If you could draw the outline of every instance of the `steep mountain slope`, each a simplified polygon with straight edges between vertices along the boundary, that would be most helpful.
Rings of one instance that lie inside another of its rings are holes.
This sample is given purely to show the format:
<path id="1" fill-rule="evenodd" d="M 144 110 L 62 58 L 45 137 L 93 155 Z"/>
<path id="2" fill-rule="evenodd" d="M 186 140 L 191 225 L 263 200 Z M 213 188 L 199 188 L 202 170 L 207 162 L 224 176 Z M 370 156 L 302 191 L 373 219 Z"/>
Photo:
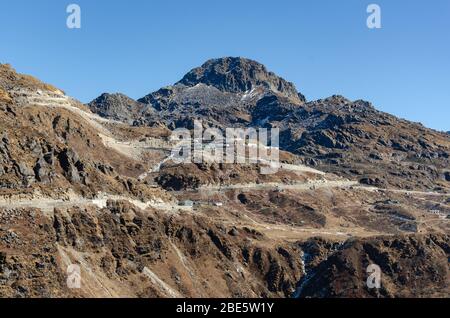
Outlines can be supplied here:
<path id="1" fill-rule="evenodd" d="M 424 127 L 420 124 L 410 122 L 376 110 L 370 103 L 362 101 L 352 102 L 340 96 L 334 96 L 330 98 L 305 104 L 303 108 L 288 115 L 283 122 L 288 127 L 285 131 L 287 149 L 304 157 L 306 161 L 327 171 L 335 172 L 354 179 L 358 179 L 363 183 L 383 187 L 390 187 L 410 189 L 414 188 L 436 190 L 449 187 L 446 175 L 450 166 L 450 141 L 447 135 Z"/>
<path id="2" fill-rule="evenodd" d="M 278 127 L 281 131 L 280 145 L 282 149 L 298 155 L 304 163 L 350 178 L 357 179 L 366 184 L 381 187 L 391 187 L 409 189 L 436 190 L 449 188 L 448 176 L 450 163 L 450 140 L 447 134 L 428 129 L 419 124 L 410 122 L 376 110 L 368 101 L 351 101 L 341 96 L 334 96 L 322 100 L 306 102 L 302 94 L 296 92 L 294 85 L 267 71 L 265 67 L 257 62 L 242 58 L 227 58 L 209 60 L 200 67 L 194 69 L 187 74 L 177 83 L 141 98 L 139 102 L 149 105 L 142 112 L 142 116 L 134 123 L 138 125 L 164 125 L 172 129 L 179 127 L 193 128 L 193 120 L 198 119 L 203 121 L 204 126 L 218 127 L 223 129 L 227 127 Z"/>
<path id="3" fill-rule="evenodd" d="M 18 74 L 9 66 L 0 64 L 0 296 L 13 297 L 323 297 L 449 296 L 448 263 L 450 196 L 446 191 L 448 166 L 447 162 L 448 136 L 377 111 L 364 101 L 351 102 L 338 96 L 322 101 L 306 103 L 293 86 L 251 60 L 229 58 L 209 61 L 173 87 L 162 89 L 138 103 L 120 94 L 104 95 L 86 107 L 60 90 L 29 76 Z M 217 127 L 279 126 L 283 132 L 280 170 L 272 175 L 261 175 L 259 169 L 262 164 L 220 164 L 214 163 L 176 164 L 170 160 L 174 145 L 169 128 L 190 127 L 197 117 Z M 364 270 L 370 262 L 378 263 L 383 270 L 382 290 L 366 290 Z M 69 265 L 79 265 L 81 272 L 81 289 L 70 289 L 67 283 Z M 377 177 L 386 182 L 386 188 L 382 189 L 358 183 L 364 176 L 366 168 L 375 174 L 363 182 L 373 184 L 370 178 Z M 418 172 L 390 177 L 396 165 L 411 166 L 413 162 Z M 427 188 L 410 192 L 401 187 Z M 319 170 L 335 171 L 349 178 Z"/>
<path id="4" fill-rule="evenodd" d="M 149 209 L 143 211 L 129 204 L 118 202 L 100 210 L 89 208 L 84 209 L 76 207 L 67 210 L 55 209 L 51 219 L 34 210 L 17 210 L 13 212 L 0 214 L 0 224 L 10 223 L 10 231 L 0 229 L 0 296 L 5 297 L 199 297 L 287 297 L 295 290 L 295 286 L 301 275 L 301 261 L 296 256 L 298 250 L 295 244 L 271 242 L 250 232 L 238 231 L 232 235 L 227 233 L 233 229 L 205 217 L 188 214 L 169 214 Z M 71 264 L 81 264 L 82 289 L 69 289 L 66 283 L 66 267 Z"/>
<path id="5" fill-rule="evenodd" d="M 309 252 L 307 275 L 303 278 L 297 291 L 297 297 L 441 297 L 450 293 L 450 268 L 448 260 L 450 253 L 450 238 L 446 235 L 439 236 L 429 235 L 428 236 L 381 238 L 373 238 L 361 240 L 348 241 L 329 257 L 321 260 L 320 252 L 322 247 L 320 243 L 313 240 L 304 244 L 304 249 Z M 365 283 L 368 276 L 367 270 L 368 264 L 378 264 L 382 272 L 380 289 L 369 289 Z"/>
<path id="6" fill-rule="evenodd" d="M 99 192 L 118 194 L 125 192 L 138 197 L 149 198 L 152 191 L 137 183 L 136 178 L 146 170 L 138 158 L 130 158 L 121 153 L 108 149 L 104 139 L 111 138 L 105 135 L 110 133 L 100 123 L 90 117 L 94 115 L 87 111 L 82 104 L 64 95 L 62 91 L 40 82 L 34 78 L 18 74 L 10 66 L 0 65 L 0 88 L 10 99 L 0 103 L 0 164 L 0 190 L 15 190 L 22 189 L 31 193 L 35 191 L 44 192 L 48 195 L 64 192 L 64 189 L 71 189 L 80 194 L 93 197 Z"/>
<path id="7" fill-rule="evenodd" d="M 167 214 L 152 210 L 143 211 L 126 203 L 112 203 L 102 210 L 75 208 L 64 210 L 56 209 L 51 219 L 36 210 L 18 210 L 0 214 L 0 224 L 9 224 L 10 230 L 0 229 L 0 296 L 5 297 L 291 297 L 449 297 L 449 262 L 449 236 L 397 237 L 349 240 L 345 243 L 314 238 L 301 242 L 278 242 L 251 228 L 237 228 L 201 215 L 181 214 Z M 366 285 L 366 267 L 374 261 L 383 269 L 382 290 L 369 290 Z M 66 269 L 69 264 L 81 264 L 81 289 L 69 289 L 66 283 L 67 278 Z"/>
<path id="8" fill-rule="evenodd" d="M 264 240 L 260 234 L 251 230 L 233 229 L 202 214 L 191 214 L 192 209 L 180 207 L 173 195 L 138 178 L 164 157 L 160 154 L 171 149 L 166 130 L 157 128 L 132 127 L 96 116 L 78 102 L 66 96 L 59 90 L 30 77 L 18 74 L 10 67 L 1 65 L 0 137 L 0 296 L 17 297 L 105 296 L 164 297 L 182 296 L 269 297 L 290 296 L 300 278 L 300 264 L 295 265 L 295 246 L 286 242 Z M 70 290 L 66 284 L 67 268 L 71 264 L 80 264 L 83 276 L 82 290 Z M 242 250 L 256 257 L 245 260 Z M 239 284 L 243 276 L 248 282 L 247 286 Z M 256 237 L 255 242 L 244 241 L 246 237 Z M 277 253 L 279 247 L 289 255 Z"/>

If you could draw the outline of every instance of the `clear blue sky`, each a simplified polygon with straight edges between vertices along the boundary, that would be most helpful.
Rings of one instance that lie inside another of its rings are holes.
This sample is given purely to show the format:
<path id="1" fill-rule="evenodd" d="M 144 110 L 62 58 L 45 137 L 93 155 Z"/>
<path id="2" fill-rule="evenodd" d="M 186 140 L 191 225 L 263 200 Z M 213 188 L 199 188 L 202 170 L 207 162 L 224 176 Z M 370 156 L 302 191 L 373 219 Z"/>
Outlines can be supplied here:
<path id="1" fill-rule="evenodd" d="M 212 0 L 127 0 L 71 0 L 18 0 L 12 1 L 0 0 L 0 63 L 10 62 L 19 72 L 32 74 L 65 90 L 68 94 L 86 102 L 105 92 L 122 92 L 134 98 L 138 98 L 163 86 L 176 82 L 189 70 L 210 58 L 226 56 L 243 56 L 259 61 L 284 78 L 295 83 L 298 89 L 310 100 L 340 94 L 352 99 L 364 99 L 372 101 L 377 108 L 440 130 L 450 130 L 450 0 L 342 0 L 287 1 L 241 0 L 216 1 Z M 71 3 L 80 4 L 82 11 L 82 29 L 70 31 L 66 26 L 66 6 Z M 378 3 L 382 10 L 382 30 L 369 30 L 366 26 L 366 8 L 369 3 Z"/>

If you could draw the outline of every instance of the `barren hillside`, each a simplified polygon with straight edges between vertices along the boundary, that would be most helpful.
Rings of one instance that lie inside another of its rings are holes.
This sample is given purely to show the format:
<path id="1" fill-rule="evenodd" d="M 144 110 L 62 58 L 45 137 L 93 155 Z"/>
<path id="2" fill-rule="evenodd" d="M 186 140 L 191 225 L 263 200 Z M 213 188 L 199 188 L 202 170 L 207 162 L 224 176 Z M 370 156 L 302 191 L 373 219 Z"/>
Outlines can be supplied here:
<path id="1" fill-rule="evenodd" d="M 450 136 L 378 111 L 369 102 L 348 100 L 340 96 L 309 102 L 292 84 L 272 73 L 259 63 L 241 58 L 223 58 L 209 61 L 188 73 L 180 82 L 135 101 L 121 94 L 103 95 L 88 105 L 83 105 L 60 90 L 29 76 L 18 74 L 9 65 L 0 65 L 0 296 L 7 297 L 409 297 L 449 297 Z M 181 127 L 192 129 L 195 119 L 201 119 L 206 127 L 280 127 L 280 162 L 276 174 L 260 174 L 267 162 L 228 164 L 206 163 L 176 164 L 171 156 L 175 143 L 170 137 L 173 129 Z M 367 266 L 374 263 L 382 269 L 382 289 L 372 290 L 366 286 Z M 72 264 L 80 265 L 82 288 L 70 289 L 67 284 L 67 267 Z"/>

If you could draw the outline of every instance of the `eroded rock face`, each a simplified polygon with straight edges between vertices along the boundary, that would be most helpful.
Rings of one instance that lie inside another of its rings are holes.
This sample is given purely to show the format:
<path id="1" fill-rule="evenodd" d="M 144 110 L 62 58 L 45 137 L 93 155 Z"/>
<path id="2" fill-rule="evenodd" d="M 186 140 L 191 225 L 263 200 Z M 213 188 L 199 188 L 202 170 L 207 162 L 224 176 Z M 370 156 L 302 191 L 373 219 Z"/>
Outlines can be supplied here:
<path id="1" fill-rule="evenodd" d="M 409 236 L 389 238 L 355 239 L 347 242 L 338 248 L 336 252 L 315 264 L 311 264 L 307 276 L 299 282 L 298 297 L 446 297 L 450 290 L 449 278 L 450 270 L 448 259 L 450 255 L 450 238 L 446 235 Z M 367 267 L 372 264 L 377 264 L 381 269 L 381 289 L 369 289 L 366 283 L 368 276 Z M 311 253 L 313 259 L 317 253 Z"/>
<path id="2" fill-rule="evenodd" d="M 22 179 L 22 184 L 26 187 L 27 187 L 34 183 L 35 179 L 34 178 L 34 171 L 23 162 L 16 162 L 15 165 L 16 170 L 16 174 Z"/>
<path id="3" fill-rule="evenodd" d="M 187 176 L 183 174 L 179 174 L 177 173 L 173 174 L 169 173 L 164 173 L 158 176 L 156 180 L 159 185 L 163 188 L 167 190 L 172 190 L 177 191 L 189 189 L 193 189 L 198 188 L 201 184 L 200 179 L 194 176 Z"/>
<path id="4" fill-rule="evenodd" d="M 48 184 L 52 182 L 51 181 L 55 174 L 54 169 L 54 161 L 55 163 L 54 153 L 51 151 L 40 156 L 34 168 L 35 176 L 38 181 L 44 184 Z"/>
<path id="5" fill-rule="evenodd" d="M 109 296 L 169 297 L 168 292 L 187 297 L 443 297 L 449 293 L 449 274 L 450 238 L 446 235 L 430 235 L 380 237 L 365 239 L 353 238 L 344 243 L 322 238 L 314 238 L 294 243 L 274 243 L 264 235 L 248 228 L 229 227 L 202 216 L 174 216 L 152 210 L 145 212 L 126 202 L 109 202 L 107 208 L 101 209 L 86 208 L 56 209 L 52 215 L 46 217 L 37 210 L 0 210 L 0 224 L 11 224 L 13 231 L 0 226 L 0 297 L 38 297 Z M 83 289 L 78 290 L 67 289 L 65 268 L 72 263 L 81 265 Z M 367 289 L 367 267 L 376 263 L 382 270 L 381 290 Z M 166 284 L 164 288 L 146 276 L 147 269 Z"/>
<path id="6" fill-rule="evenodd" d="M 58 154 L 58 159 L 60 163 L 61 168 L 64 170 L 65 174 L 69 181 L 77 183 L 81 181 L 81 175 L 84 171 L 84 166 L 76 152 L 70 149 L 66 149 Z"/>
<path id="7" fill-rule="evenodd" d="M 13 297 L 112 296 L 167 297 L 167 289 L 162 288 L 146 277 L 144 268 L 148 268 L 171 288 L 173 293 L 187 297 L 288 297 L 295 289 L 296 282 L 301 278 L 301 265 L 298 255 L 299 251 L 295 244 L 283 244 L 272 248 L 266 246 L 264 236 L 255 241 L 251 231 L 238 230 L 231 236 L 227 227 L 203 217 L 176 217 L 154 211 L 143 211 L 125 202 L 110 202 L 107 208 L 100 210 L 74 208 L 67 210 L 56 209 L 51 217 L 47 218 L 37 211 L 16 210 L 12 211 L 0 211 L 0 225 L 7 221 L 18 229 L 12 234 L 0 226 L 0 261 L 0 297 Z M 81 264 L 83 289 L 70 291 L 66 284 L 66 268 L 69 263 Z M 18 248 L 19 252 L 11 253 L 10 248 Z"/>

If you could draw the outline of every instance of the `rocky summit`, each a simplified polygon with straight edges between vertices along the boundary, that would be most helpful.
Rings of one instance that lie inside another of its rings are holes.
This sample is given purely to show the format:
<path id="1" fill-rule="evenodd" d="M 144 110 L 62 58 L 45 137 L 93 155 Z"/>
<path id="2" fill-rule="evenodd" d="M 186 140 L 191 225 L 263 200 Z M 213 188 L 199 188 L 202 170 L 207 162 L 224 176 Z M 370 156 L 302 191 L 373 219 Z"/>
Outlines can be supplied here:
<path id="1" fill-rule="evenodd" d="M 341 297 L 450 297 L 450 265 L 450 136 L 380 111 L 368 101 L 353 101 L 338 95 L 310 102 L 289 82 L 269 71 L 260 63 L 244 58 L 227 57 L 211 60 L 189 72 L 178 82 L 136 100 L 119 93 L 105 93 L 86 105 L 67 95 L 62 90 L 28 75 L 19 74 L 9 65 L 0 65 L 0 297 Z M 194 120 L 201 120 L 204 127 L 225 128 L 280 128 L 280 168 L 273 174 L 260 174 L 267 162 L 220 163 L 210 162 L 180 164 L 173 160 L 172 150 L 177 145 L 170 136 L 175 128 L 194 129 Z M 369 284 L 370 267 L 380 271 L 380 284 L 375 287 Z"/>
<path id="2" fill-rule="evenodd" d="M 105 93 L 100 96 L 94 100 L 88 105 L 92 112 L 99 115 L 99 116 L 106 117 L 116 120 L 130 123 L 132 124 L 135 119 L 139 118 L 145 106 L 145 105 L 138 102 L 134 100 L 123 94 L 118 93 L 114 94 Z"/>
<path id="3" fill-rule="evenodd" d="M 210 60 L 201 66 L 192 70 L 183 77 L 184 78 L 177 83 L 190 87 L 202 84 L 215 87 L 224 92 L 237 93 L 244 93 L 260 87 L 279 95 L 299 101 L 304 101 L 304 97 L 298 93 L 293 83 L 288 82 L 271 72 L 267 71 L 264 65 L 248 59 L 228 57 L 224 58 Z"/>

